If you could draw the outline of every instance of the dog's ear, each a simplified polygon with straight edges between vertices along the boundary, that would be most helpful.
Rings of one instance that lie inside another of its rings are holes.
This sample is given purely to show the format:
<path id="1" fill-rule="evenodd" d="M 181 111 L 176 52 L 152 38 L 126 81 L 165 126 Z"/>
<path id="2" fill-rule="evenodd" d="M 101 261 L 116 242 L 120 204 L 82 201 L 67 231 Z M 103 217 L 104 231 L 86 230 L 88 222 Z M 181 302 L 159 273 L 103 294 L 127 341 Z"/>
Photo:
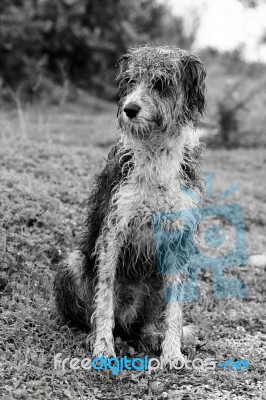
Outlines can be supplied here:
<path id="1" fill-rule="evenodd" d="M 118 72 L 116 76 L 116 82 L 118 91 L 117 93 L 117 97 L 118 105 L 120 104 L 120 100 L 124 97 L 126 93 L 127 79 L 127 74 L 128 66 L 130 58 L 130 55 L 131 54 L 127 53 L 120 57 L 116 66 L 118 70 Z M 119 107 L 118 109 L 118 114 L 119 112 Z"/>
<path id="2" fill-rule="evenodd" d="M 118 77 L 122 75 L 127 71 L 128 67 L 128 63 L 130 58 L 130 54 L 128 53 L 125 54 L 119 58 L 118 62 L 116 66 L 117 70 L 118 68 L 117 80 L 120 78 Z"/>
<path id="3" fill-rule="evenodd" d="M 183 60 L 182 77 L 183 86 L 184 92 L 184 105 L 183 114 L 186 122 L 192 121 L 196 125 L 204 111 L 206 103 L 205 96 L 206 88 L 205 84 L 206 72 L 206 68 L 203 62 L 197 57 L 193 55 L 186 55 Z"/>

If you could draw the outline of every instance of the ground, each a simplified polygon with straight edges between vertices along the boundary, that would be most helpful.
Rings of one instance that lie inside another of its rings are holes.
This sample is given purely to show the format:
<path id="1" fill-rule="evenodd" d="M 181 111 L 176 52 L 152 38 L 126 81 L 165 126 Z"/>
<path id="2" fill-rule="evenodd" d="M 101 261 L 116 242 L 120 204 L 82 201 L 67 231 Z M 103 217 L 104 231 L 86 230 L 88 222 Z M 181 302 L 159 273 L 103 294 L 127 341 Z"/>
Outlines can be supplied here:
<path id="1" fill-rule="evenodd" d="M 55 309 L 52 288 L 53 278 L 61 255 L 68 249 L 73 248 L 84 221 L 86 196 L 89 190 L 92 175 L 99 170 L 110 146 L 115 138 L 115 106 L 92 100 L 91 104 L 67 105 L 51 108 L 33 108 L 2 111 L 0 117 L 1 146 L 0 151 L 0 183 L 1 187 L 0 210 L 0 299 L 1 334 L 0 338 L 1 372 L 0 397 L 4 399 L 167 399 L 266 399 L 264 382 L 266 359 L 265 287 L 266 281 L 265 264 L 259 265 L 255 262 L 233 268 L 228 268 L 228 274 L 242 281 L 249 292 L 245 298 L 215 299 L 211 291 L 211 273 L 205 270 L 201 277 L 199 302 L 185 305 L 185 319 L 198 327 L 198 337 L 195 343 L 184 350 L 189 359 L 213 357 L 218 361 L 245 359 L 250 362 L 250 370 L 225 370 L 217 367 L 214 371 L 166 370 L 158 371 L 152 374 L 124 371 L 114 377 L 110 372 L 64 371 L 54 369 L 54 356 L 61 352 L 63 357 L 77 357 L 81 359 L 90 356 L 86 346 L 86 333 L 61 325 Z M 211 204 L 219 204 L 217 198 L 235 183 L 239 189 L 223 200 L 222 204 L 239 203 L 243 207 L 248 255 L 260 255 L 265 253 L 266 241 L 265 167 L 266 161 L 265 148 L 227 150 L 221 149 L 205 150 L 203 171 L 214 174 L 214 183 Z M 116 338 L 117 355 L 143 356 L 148 351 L 140 344 L 126 343 Z"/>

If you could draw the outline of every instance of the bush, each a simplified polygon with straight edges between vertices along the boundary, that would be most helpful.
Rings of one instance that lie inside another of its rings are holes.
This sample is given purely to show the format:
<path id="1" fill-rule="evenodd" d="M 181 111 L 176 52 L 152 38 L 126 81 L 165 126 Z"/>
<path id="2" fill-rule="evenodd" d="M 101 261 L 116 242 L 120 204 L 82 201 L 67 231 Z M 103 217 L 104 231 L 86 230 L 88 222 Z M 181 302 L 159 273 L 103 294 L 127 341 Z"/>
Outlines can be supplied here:
<path id="1" fill-rule="evenodd" d="M 0 5 L 0 76 L 4 84 L 29 96 L 34 96 L 43 86 L 39 84 L 50 79 L 62 85 L 67 78 L 79 87 L 94 92 L 99 93 L 106 97 L 114 97 L 114 90 L 110 89 L 114 78 L 114 66 L 118 58 L 130 46 L 151 41 L 163 40 L 171 35 L 176 37 L 176 42 L 185 43 L 181 21 L 170 17 L 170 13 L 166 6 L 158 4 L 155 0 L 110 0 L 103 2 L 95 0 L 23 0 L 3 0 Z"/>

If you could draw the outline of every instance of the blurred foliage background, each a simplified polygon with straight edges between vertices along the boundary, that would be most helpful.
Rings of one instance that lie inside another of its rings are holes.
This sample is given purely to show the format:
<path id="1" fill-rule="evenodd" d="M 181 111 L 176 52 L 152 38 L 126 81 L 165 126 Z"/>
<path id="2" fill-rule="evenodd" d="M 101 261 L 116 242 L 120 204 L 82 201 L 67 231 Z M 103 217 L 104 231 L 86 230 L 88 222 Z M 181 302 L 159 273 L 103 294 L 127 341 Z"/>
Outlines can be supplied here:
<path id="1" fill-rule="evenodd" d="M 0 98 L 1 106 L 8 104 L 23 104 L 41 102 L 48 104 L 60 104 L 64 102 L 78 102 L 81 96 L 94 96 L 113 101 L 117 97 L 114 82 L 116 61 L 129 47 L 150 42 L 157 44 L 174 44 L 189 51 L 195 40 L 201 17 L 192 11 L 189 17 L 194 26 L 188 34 L 183 17 L 174 15 L 168 1 L 146 0 L 23 0 L 0 0 Z M 244 62 L 239 48 L 225 54 L 214 48 L 201 50 L 201 56 L 208 68 L 208 106 L 203 133 L 212 146 L 222 145 L 229 148 L 244 145 L 248 146 L 266 144 L 265 128 L 266 124 L 265 108 L 266 104 L 266 79 L 265 64 Z M 256 8 L 260 0 L 238 0 L 248 8 Z"/>
<path id="2" fill-rule="evenodd" d="M 106 1 L 90 0 L 1 0 L 0 7 L 0 77 L 4 86 L 23 93 L 27 97 L 39 95 L 43 92 L 52 90 L 52 83 L 64 85 L 67 79 L 78 87 L 110 99 L 115 97 L 113 84 L 114 76 L 114 67 L 118 59 L 130 46 L 148 42 L 178 43 L 182 47 L 189 47 L 192 38 L 184 36 L 183 32 L 182 19 L 172 16 L 168 7 L 153 0 L 110 0 Z"/>

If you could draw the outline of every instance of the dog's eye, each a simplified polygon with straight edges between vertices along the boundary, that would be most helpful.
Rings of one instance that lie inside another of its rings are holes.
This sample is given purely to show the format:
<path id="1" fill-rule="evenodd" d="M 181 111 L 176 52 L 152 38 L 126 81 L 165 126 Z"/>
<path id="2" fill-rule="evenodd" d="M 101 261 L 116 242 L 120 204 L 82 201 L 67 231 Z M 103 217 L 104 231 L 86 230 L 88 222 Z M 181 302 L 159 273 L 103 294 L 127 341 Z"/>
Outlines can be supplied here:
<path id="1" fill-rule="evenodd" d="M 166 79 L 162 77 L 163 78 L 158 78 L 153 81 L 153 88 L 159 92 L 161 92 L 167 88 L 168 84 L 167 80 Z"/>
<path id="2" fill-rule="evenodd" d="M 124 84 L 127 85 L 132 85 L 136 84 L 136 81 L 135 80 L 128 77 L 127 79 L 126 77 L 123 81 Z"/>

